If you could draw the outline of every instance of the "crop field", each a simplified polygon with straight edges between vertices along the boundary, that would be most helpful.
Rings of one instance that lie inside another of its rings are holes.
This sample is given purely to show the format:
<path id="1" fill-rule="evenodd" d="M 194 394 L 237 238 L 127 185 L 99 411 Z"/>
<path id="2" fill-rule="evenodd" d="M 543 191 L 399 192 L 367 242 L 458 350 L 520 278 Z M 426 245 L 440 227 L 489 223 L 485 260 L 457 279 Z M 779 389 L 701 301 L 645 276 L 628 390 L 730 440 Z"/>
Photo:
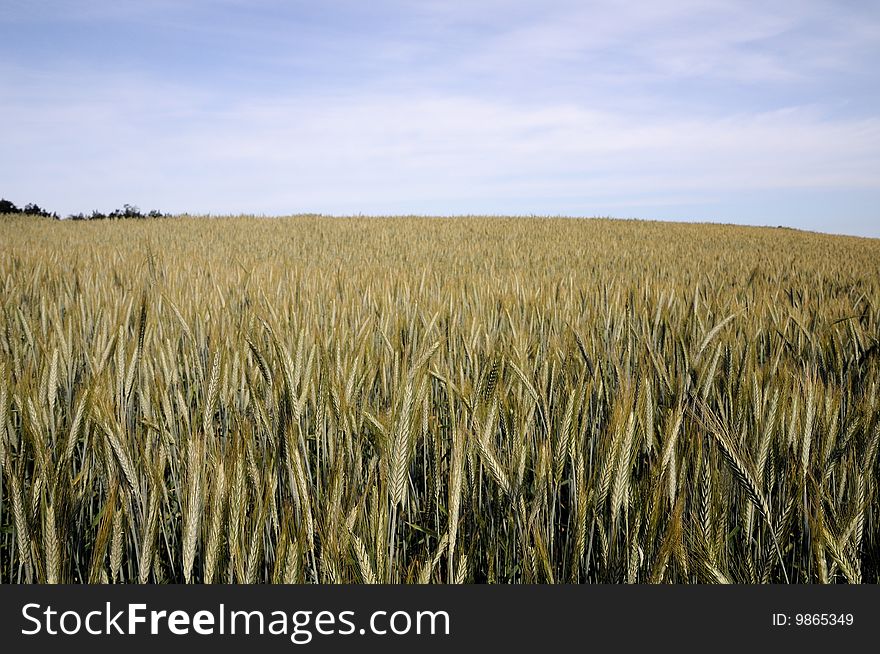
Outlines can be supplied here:
<path id="1" fill-rule="evenodd" d="M 542 218 L 175 218 L 70 222 L 22 216 L 0 218 L 0 581 L 7 583 L 876 583 L 880 574 L 880 354 L 880 241 L 770 228 Z"/>

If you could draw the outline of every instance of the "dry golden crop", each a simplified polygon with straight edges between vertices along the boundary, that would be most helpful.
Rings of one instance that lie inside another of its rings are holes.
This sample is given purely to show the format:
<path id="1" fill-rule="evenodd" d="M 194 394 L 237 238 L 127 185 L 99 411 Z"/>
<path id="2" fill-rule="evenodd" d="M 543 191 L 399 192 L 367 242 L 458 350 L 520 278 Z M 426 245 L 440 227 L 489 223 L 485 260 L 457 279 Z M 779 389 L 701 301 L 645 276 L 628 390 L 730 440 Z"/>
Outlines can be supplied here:
<path id="1" fill-rule="evenodd" d="M 880 571 L 878 505 L 880 241 L 764 228 L 626 221 L 525 218 L 305 218 L 194 218 L 74 223 L 0 216 L 0 582 L 84 582 L 877 582 Z"/>

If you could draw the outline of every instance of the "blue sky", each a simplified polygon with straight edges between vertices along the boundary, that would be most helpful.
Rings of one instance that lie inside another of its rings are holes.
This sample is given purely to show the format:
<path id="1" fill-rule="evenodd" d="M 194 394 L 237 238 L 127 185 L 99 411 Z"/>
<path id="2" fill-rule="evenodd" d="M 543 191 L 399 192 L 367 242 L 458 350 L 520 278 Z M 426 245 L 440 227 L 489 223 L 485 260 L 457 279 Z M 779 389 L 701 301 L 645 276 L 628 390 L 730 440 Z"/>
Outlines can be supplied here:
<path id="1" fill-rule="evenodd" d="M 567 1 L 405 1 L 155 0 L 0 0 L 0 194 L 18 204 L 33 201 L 62 213 L 114 208 L 126 203 L 173 212 L 214 213 L 455 214 L 484 213 L 610 216 L 783 225 L 832 232 L 880 237 L 880 2 L 689 0 Z"/>

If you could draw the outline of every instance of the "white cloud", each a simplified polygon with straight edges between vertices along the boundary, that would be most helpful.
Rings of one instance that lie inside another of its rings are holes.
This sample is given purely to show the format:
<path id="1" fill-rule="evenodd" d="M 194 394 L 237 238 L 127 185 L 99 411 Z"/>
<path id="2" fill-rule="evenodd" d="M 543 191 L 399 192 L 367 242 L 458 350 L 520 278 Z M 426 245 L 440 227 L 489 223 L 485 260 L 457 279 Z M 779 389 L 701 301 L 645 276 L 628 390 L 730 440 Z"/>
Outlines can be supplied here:
<path id="1" fill-rule="evenodd" d="M 8 154 L 0 165 L 3 181 L 46 204 L 87 211 L 97 202 L 150 201 L 172 210 L 356 211 L 375 212 L 389 205 L 459 209 L 466 200 L 540 204 L 540 198 L 570 199 L 582 207 L 594 202 L 623 203 L 635 196 L 682 196 L 719 189 L 742 191 L 778 188 L 880 188 L 880 118 L 830 120 L 815 108 L 711 117 L 629 114 L 587 109 L 571 104 L 524 106 L 504 101 L 455 96 L 366 95 L 326 98 L 224 98 L 169 85 L 146 86 L 147 81 L 117 80 L 113 83 L 79 88 L 60 84 L 67 97 L 60 102 L 34 106 L 5 99 L 0 105 L 0 118 Z"/>

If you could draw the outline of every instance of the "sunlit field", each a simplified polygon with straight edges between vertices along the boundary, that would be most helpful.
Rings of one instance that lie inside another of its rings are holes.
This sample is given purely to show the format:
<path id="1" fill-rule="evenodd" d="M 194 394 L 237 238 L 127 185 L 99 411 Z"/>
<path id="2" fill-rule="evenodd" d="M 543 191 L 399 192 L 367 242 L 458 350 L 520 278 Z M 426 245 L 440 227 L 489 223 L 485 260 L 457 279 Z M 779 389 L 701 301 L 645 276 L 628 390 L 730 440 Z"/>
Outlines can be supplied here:
<path id="1" fill-rule="evenodd" d="M 829 236 L 782 229 L 604 220 L 500 218 L 179 218 L 74 222 L 0 215 L 0 582 L 385 583 L 854 583 L 879 581 L 880 561 L 879 435 L 880 240 Z"/>

